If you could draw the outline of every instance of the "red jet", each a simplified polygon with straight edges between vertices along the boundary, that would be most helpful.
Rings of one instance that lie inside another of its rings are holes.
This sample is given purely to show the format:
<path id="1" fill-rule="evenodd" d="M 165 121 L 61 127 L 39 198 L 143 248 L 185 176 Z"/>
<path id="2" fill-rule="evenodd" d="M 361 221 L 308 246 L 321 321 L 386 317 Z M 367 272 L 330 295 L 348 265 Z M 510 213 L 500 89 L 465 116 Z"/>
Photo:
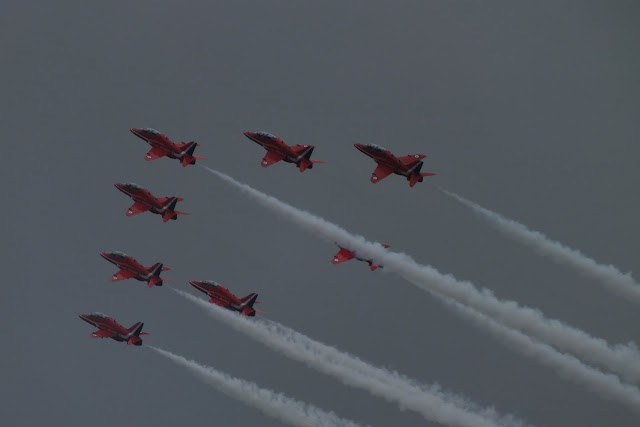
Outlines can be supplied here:
<path id="1" fill-rule="evenodd" d="M 334 257 L 332 261 L 333 264 L 336 265 L 355 258 L 358 260 L 367 262 L 370 266 L 370 270 L 373 271 L 379 268 L 383 268 L 383 266 L 374 263 L 373 260 L 356 257 L 355 253 L 349 250 L 338 245 L 340 250 Z M 391 246 L 386 244 L 382 244 L 385 248 L 389 248 Z"/>
<path id="2" fill-rule="evenodd" d="M 170 281 L 159 277 L 161 272 L 171 270 L 167 267 L 163 267 L 163 263 L 157 263 L 150 267 L 145 267 L 132 257 L 120 251 L 113 252 L 104 252 L 100 254 L 106 260 L 116 265 L 120 269 L 116 274 L 112 276 L 111 281 L 118 281 L 133 278 L 139 281 L 147 281 L 149 287 L 156 286 L 162 286 L 162 281 Z"/>
<path id="3" fill-rule="evenodd" d="M 300 145 L 290 146 L 285 143 L 279 138 L 267 132 L 259 131 L 261 132 L 244 132 L 245 136 L 265 148 L 267 153 L 260 164 L 264 167 L 268 167 L 282 160 L 289 163 L 295 163 L 301 172 L 307 169 L 311 169 L 315 163 L 324 163 L 323 161 L 311 160 L 310 157 L 315 147 L 312 145 Z"/>
<path id="4" fill-rule="evenodd" d="M 255 316 L 256 311 L 253 307 L 259 294 L 251 293 L 243 298 L 238 298 L 226 288 L 213 281 L 206 280 L 204 281 L 190 281 L 189 283 L 198 290 L 206 294 L 211 298 L 209 302 L 234 311 L 237 311 L 246 316 Z"/>
<path id="5" fill-rule="evenodd" d="M 115 187 L 133 199 L 135 202 L 126 212 L 126 216 L 133 216 L 148 211 L 153 213 L 162 215 L 163 221 L 176 220 L 178 215 L 188 215 L 188 213 L 175 210 L 176 203 L 185 199 L 178 197 L 170 197 L 156 198 L 147 190 L 134 183 L 115 183 Z"/>
<path id="6" fill-rule="evenodd" d="M 175 159 L 179 159 L 183 166 L 192 165 L 196 163 L 196 159 L 205 160 L 206 158 L 193 155 L 195 148 L 200 145 L 193 141 L 187 142 L 173 143 L 168 137 L 154 129 L 150 128 L 131 128 L 130 130 L 133 134 L 149 143 L 152 147 L 150 151 L 146 154 L 146 160 L 151 161 L 166 156 Z"/>
<path id="7" fill-rule="evenodd" d="M 80 314 L 79 317 L 83 320 L 91 324 L 99 329 L 98 331 L 92 333 L 91 336 L 95 338 L 111 338 L 117 341 L 123 342 L 124 340 L 129 345 L 141 346 L 143 341 L 140 337 L 140 335 L 146 335 L 149 333 L 141 332 L 144 324 L 139 322 L 127 329 L 112 318 L 100 313 L 95 312 L 88 314 Z"/>
<path id="8" fill-rule="evenodd" d="M 436 173 L 428 173 L 420 172 L 423 165 L 422 159 L 427 156 L 423 154 L 417 154 L 398 157 L 394 156 L 390 151 L 374 144 L 364 144 L 356 143 L 354 145 L 357 149 L 375 160 L 378 164 L 370 179 L 372 183 L 378 182 L 393 173 L 407 177 L 411 188 L 418 182 L 422 182 L 424 176 L 432 176 Z"/>

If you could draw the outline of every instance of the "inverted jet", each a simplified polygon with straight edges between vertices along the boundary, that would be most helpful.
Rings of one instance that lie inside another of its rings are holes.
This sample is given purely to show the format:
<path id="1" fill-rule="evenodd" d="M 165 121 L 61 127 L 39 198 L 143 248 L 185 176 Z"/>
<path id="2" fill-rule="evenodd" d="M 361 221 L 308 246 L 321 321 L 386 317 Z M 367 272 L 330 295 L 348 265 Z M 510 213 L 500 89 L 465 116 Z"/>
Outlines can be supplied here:
<path id="1" fill-rule="evenodd" d="M 356 256 L 354 252 L 350 250 L 338 245 L 340 249 L 338 253 L 334 257 L 332 261 L 334 265 L 340 264 L 346 261 L 350 260 L 354 258 L 360 261 L 368 262 L 371 272 L 379 268 L 383 268 L 383 266 L 375 263 L 373 260 L 361 258 Z M 389 248 L 391 246 L 387 244 L 382 244 L 385 248 Z"/>

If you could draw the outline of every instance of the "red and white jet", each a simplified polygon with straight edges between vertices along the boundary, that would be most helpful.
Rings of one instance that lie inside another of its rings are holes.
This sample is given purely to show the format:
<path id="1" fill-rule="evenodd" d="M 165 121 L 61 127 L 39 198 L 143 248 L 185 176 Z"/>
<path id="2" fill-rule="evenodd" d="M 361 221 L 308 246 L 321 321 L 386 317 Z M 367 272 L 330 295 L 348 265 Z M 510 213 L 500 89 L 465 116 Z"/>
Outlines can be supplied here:
<path id="1" fill-rule="evenodd" d="M 338 245 L 340 250 L 334 257 L 332 261 L 333 264 L 336 265 L 352 259 L 354 258 L 358 260 L 363 261 L 368 263 L 372 272 L 378 268 L 383 268 L 383 266 L 376 264 L 373 260 L 360 258 L 356 256 L 354 252 L 343 247 Z M 389 248 L 391 246 L 386 244 L 382 244 L 385 248 Z"/>
<path id="2" fill-rule="evenodd" d="M 153 213 L 162 215 L 163 221 L 176 220 L 178 215 L 189 215 L 188 213 L 175 210 L 176 203 L 185 199 L 178 197 L 169 197 L 157 198 L 150 193 L 147 189 L 144 189 L 138 185 L 133 183 L 115 183 L 115 187 L 133 199 L 135 202 L 126 212 L 126 216 L 133 216 L 148 211 Z"/>
<path id="3" fill-rule="evenodd" d="M 243 134 L 248 138 L 260 145 L 268 151 L 262 160 L 261 164 L 264 168 L 270 166 L 280 161 L 297 164 L 296 165 L 302 173 L 305 169 L 311 169 L 315 163 L 324 163 L 323 161 L 311 160 L 310 157 L 315 147 L 314 145 L 298 145 L 290 146 L 285 143 L 279 138 L 267 132 L 247 132 Z"/>
<path id="4" fill-rule="evenodd" d="M 245 297 L 239 299 L 226 288 L 211 280 L 206 280 L 204 281 L 188 281 L 192 286 L 208 295 L 210 298 L 209 302 L 228 309 L 230 310 L 237 311 L 246 316 L 255 316 L 256 312 L 253 306 L 258 296 L 256 293 L 251 293 Z"/>
<path id="5" fill-rule="evenodd" d="M 144 324 L 140 321 L 129 328 L 126 328 L 112 318 L 96 312 L 88 314 L 80 314 L 79 317 L 83 320 L 98 328 L 98 331 L 92 332 L 91 337 L 98 338 L 111 338 L 117 341 L 125 342 L 129 345 L 141 346 L 143 341 L 139 336 L 149 334 L 145 332 L 141 332 Z"/>
<path id="6" fill-rule="evenodd" d="M 409 182 L 411 188 L 418 182 L 422 182 L 424 176 L 432 176 L 436 173 L 420 172 L 423 165 L 422 159 L 427 156 L 423 154 L 416 154 L 399 157 L 394 156 L 389 150 L 374 144 L 364 144 L 356 143 L 354 145 L 357 149 L 375 160 L 378 164 L 370 179 L 371 183 L 376 183 L 393 173 L 400 175 L 405 176 Z"/>
<path id="7" fill-rule="evenodd" d="M 171 158 L 180 160 L 181 164 L 185 167 L 196 163 L 196 159 L 205 160 L 206 158 L 193 155 L 195 148 L 200 145 L 194 141 L 188 142 L 173 143 L 168 137 L 154 129 L 150 128 L 131 128 L 130 131 L 138 137 L 144 140 L 152 146 L 151 150 L 147 153 L 145 159 L 151 161 L 166 156 Z"/>
<path id="8" fill-rule="evenodd" d="M 100 254 L 103 258 L 117 266 L 120 270 L 112 276 L 111 281 L 118 281 L 133 278 L 139 281 L 146 281 L 149 287 L 156 286 L 162 286 L 162 281 L 170 281 L 159 276 L 161 272 L 171 270 L 167 267 L 164 267 L 162 263 L 157 263 L 150 267 L 145 267 L 132 257 L 120 251 L 104 252 Z"/>

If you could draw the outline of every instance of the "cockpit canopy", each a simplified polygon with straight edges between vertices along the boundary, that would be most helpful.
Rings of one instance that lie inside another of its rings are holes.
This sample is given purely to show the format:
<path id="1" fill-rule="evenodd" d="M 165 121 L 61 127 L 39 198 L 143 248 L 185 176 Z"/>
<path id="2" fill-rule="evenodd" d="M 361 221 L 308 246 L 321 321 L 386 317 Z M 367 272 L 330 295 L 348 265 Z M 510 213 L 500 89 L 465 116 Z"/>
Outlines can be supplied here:
<path id="1" fill-rule="evenodd" d="M 155 135 L 159 135 L 162 134 L 158 131 L 152 128 L 144 128 L 140 129 L 141 132 L 150 133 Z"/>
<path id="2" fill-rule="evenodd" d="M 203 283 L 201 284 L 216 286 L 220 286 L 218 283 L 212 280 L 204 280 L 200 282 Z"/>
<path id="3" fill-rule="evenodd" d="M 100 318 L 104 319 L 106 319 L 109 317 L 101 313 L 97 312 L 94 312 L 89 315 L 91 316 Z"/>
<path id="4" fill-rule="evenodd" d="M 112 251 L 110 255 L 116 258 L 124 258 L 128 257 L 128 255 L 120 251 Z"/>
<path id="5" fill-rule="evenodd" d="M 264 131 L 259 131 L 255 133 L 258 136 L 269 139 L 276 139 L 276 136 L 268 132 Z"/>
<path id="6" fill-rule="evenodd" d="M 378 145 L 374 144 L 370 143 L 372 144 L 367 144 L 364 146 L 373 151 L 379 152 L 383 152 L 387 150 L 386 149 Z"/>
<path id="7" fill-rule="evenodd" d="M 142 190 L 142 187 L 137 184 L 133 183 L 124 183 L 123 186 L 128 189 L 131 190 Z"/>

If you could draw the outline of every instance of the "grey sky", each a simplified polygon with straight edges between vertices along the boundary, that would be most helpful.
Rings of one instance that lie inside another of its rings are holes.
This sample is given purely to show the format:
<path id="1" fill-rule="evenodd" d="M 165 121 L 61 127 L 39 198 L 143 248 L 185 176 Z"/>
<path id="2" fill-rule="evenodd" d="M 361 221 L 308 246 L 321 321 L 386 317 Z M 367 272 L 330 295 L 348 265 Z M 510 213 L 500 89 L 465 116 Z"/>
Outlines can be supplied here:
<path id="1" fill-rule="evenodd" d="M 594 283 L 502 236 L 468 210 L 436 191 L 431 182 L 516 220 L 596 259 L 640 276 L 638 229 L 640 74 L 636 2 L 458 2 L 186 2 L 32 3 L 5 1 L 0 18 L 2 114 L 4 149 L 2 173 L 6 186 L 2 252 L 4 280 L 0 302 L 3 344 L 0 425 L 132 425 L 280 425 L 276 422 L 197 381 L 191 374 L 145 349 L 90 338 L 91 328 L 76 317 L 79 312 L 102 311 L 127 326 L 143 320 L 152 344 L 364 424 L 425 426 L 423 418 L 291 361 L 219 323 L 164 288 L 149 289 L 137 281 L 109 282 L 116 268 L 99 257 L 103 250 L 122 250 L 146 264 L 163 261 L 176 287 L 191 292 L 187 280 L 214 279 L 241 296 L 256 291 L 268 316 L 311 337 L 427 383 L 439 382 L 443 387 L 541 426 L 637 425 L 637 417 L 620 404 L 606 401 L 508 349 L 399 277 L 354 261 L 333 267 L 330 260 L 338 249 L 283 221 L 198 167 L 183 168 L 174 160 L 143 161 L 149 146 L 129 133 L 131 127 L 153 126 L 177 141 L 197 140 L 207 164 L 274 196 L 451 273 L 614 342 L 639 341 L 637 308 Z M 373 186 L 368 179 L 376 164 L 353 148 L 354 142 L 373 142 L 398 154 L 427 153 L 423 170 L 439 174 L 412 188 L 396 175 Z M 291 144 L 315 143 L 314 158 L 327 162 L 301 174 L 289 163 L 260 168 L 264 151 L 241 134 L 246 130 L 268 130 Z M 124 216 L 132 202 L 112 186 L 119 181 L 137 182 L 159 196 L 184 196 L 179 208 L 192 214 L 164 225 L 157 215 Z"/>

